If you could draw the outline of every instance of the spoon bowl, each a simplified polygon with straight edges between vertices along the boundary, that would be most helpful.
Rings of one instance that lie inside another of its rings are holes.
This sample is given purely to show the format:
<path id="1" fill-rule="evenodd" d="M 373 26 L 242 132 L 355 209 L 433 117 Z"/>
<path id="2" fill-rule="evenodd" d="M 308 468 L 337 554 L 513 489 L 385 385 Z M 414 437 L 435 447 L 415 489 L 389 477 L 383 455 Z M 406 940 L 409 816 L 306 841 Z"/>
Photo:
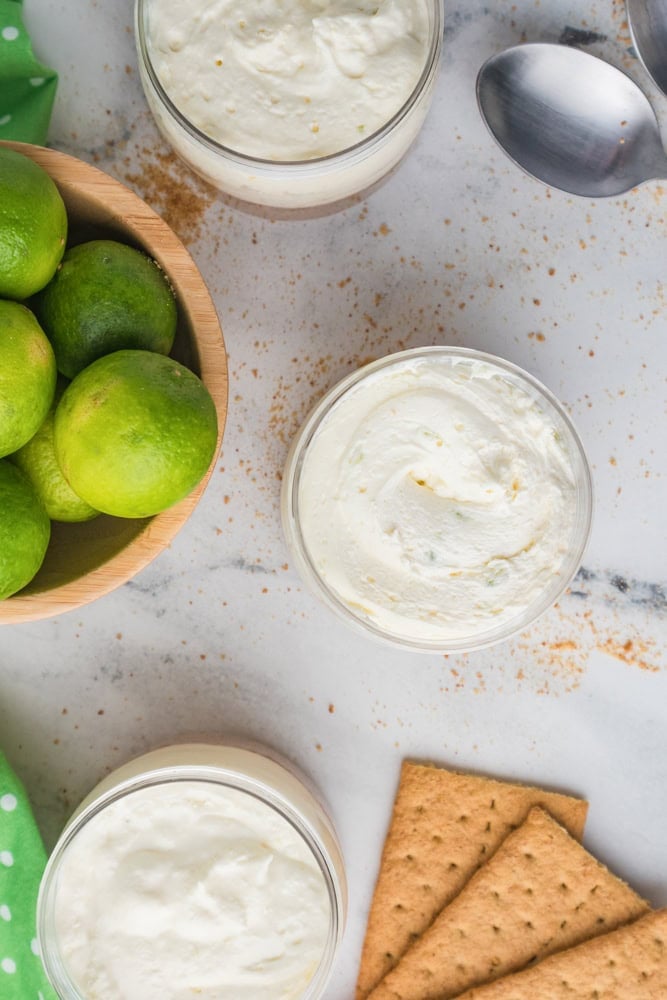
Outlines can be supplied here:
<path id="1" fill-rule="evenodd" d="M 493 136 L 514 162 L 530 175 L 551 186 L 576 195 L 595 198 L 619 195 L 648 180 L 667 176 L 667 162 L 656 117 L 646 96 L 627 75 L 599 58 L 571 47 L 546 43 L 529 43 L 510 48 L 492 57 L 482 67 L 477 78 L 477 98 L 481 114 Z"/>

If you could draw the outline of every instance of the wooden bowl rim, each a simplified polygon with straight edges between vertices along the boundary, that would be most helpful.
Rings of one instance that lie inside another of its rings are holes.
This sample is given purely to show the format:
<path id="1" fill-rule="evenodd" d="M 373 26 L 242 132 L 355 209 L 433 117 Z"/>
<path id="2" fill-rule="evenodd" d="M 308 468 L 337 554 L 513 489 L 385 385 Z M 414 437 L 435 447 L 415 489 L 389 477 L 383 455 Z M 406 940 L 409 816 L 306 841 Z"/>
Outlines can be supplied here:
<path id="1" fill-rule="evenodd" d="M 194 510 L 217 464 L 226 421 L 228 398 L 228 368 L 224 338 L 214 303 L 199 270 L 189 252 L 165 221 L 136 194 L 122 183 L 91 164 L 59 151 L 19 142 L 0 142 L 0 146 L 11 148 L 28 156 L 44 168 L 62 191 L 81 194 L 133 233 L 165 270 L 176 289 L 185 312 L 196 332 L 201 365 L 200 375 L 215 403 L 218 419 L 218 437 L 214 456 L 204 477 L 191 493 L 176 505 L 150 519 L 138 535 L 116 554 L 93 570 L 74 580 L 50 589 L 23 595 L 19 593 L 0 602 L 0 624 L 35 621 L 70 611 L 94 601 L 130 580 L 169 544 Z M 147 224 L 150 231 L 149 241 L 141 234 Z M 179 259 L 176 267 L 171 257 Z"/>

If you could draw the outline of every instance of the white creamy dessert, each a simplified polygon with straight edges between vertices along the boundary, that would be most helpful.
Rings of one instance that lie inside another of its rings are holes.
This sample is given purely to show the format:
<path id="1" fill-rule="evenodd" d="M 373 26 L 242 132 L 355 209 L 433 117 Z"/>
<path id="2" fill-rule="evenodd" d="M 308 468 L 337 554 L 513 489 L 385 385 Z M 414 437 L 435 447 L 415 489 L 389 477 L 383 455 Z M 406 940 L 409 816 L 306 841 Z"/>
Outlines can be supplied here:
<path id="1" fill-rule="evenodd" d="M 289 770 L 264 755 L 238 748 L 195 745 L 166 747 L 126 764 L 98 785 L 72 818 L 50 860 L 42 884 L 38 909 L 39 936 L 45 967 L 60 995 L 93 1000 L 181 1000 L 188 995 L 207 1000 L 290 1000 L 321 995 L 342 930 L 345 898 L 343 863 L 328 819 L 309 788 Z"/>
<path id="2" fill-rule="evenodd" d="M 301 541 L 310 563 L 325 588 L 357 619 L 389 637 L 415 643 L 464 643 L 517 618 L 541 602 L 543 595 L 565 585 L 576 567 L 569 565 L 581 533 L 578 463 L 571 442 L 573 433 L 551 403 L 525 379 L 483 357 L 427 350 L 383 365 L 345 390 L 325 415 L 305 448 L 294 489 Z"/>
<path id="3" fill-rule="evenodd" d="M 351 146 L 378 129 L 396 113 L 414 89 L 425 63 L 429 37 L 429 19 L 425 0 L 271 0 L 261 3 L 236 0 L 150 0 L 148 7 L 149 34 L 154 67 L 161 84 L 178 109 L 207 136 L 240 153 L 269 160 L 302 160 L 329 155 Z"/>
<path id="4" fill-rule="evenodd" d="M 143 87 L 158 124 L 178 153 L 208 180 L 239 198 L 284 207 L 304 207 L 338 200 L 372 185 L 401 158 L 422 124 L 431 95 L 441 47 L 443 0 L 288 0 L 242 3 L 237 0 L 137 0 L 137 34 Z"/>

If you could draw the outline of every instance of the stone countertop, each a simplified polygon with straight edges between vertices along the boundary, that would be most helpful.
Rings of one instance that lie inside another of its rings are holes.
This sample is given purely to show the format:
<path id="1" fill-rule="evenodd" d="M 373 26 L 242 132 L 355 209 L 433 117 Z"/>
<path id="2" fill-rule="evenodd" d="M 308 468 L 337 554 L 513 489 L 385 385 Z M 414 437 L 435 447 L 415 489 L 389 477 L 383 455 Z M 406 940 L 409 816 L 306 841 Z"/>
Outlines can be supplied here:
<path id="1" fill-rule="evenodd" d="M 70 811 L 98 778 L 133 754 L 192 734 L 258 739 L 292 759 L 316 781 L 331 807 L 346 855 L 351 893 L 347 934 L 327 999 L 351 998 L 364 926 L 401 760 L 407 757 L 576 792 L 591 800 L 585 844 L 655 905 L 667 905 L 667 641 L 665 389 L 666 385 L 665 186 L 657 181 L 607 202 L 570 197 L 526 177 L 498 150 L 478 115 L 474 87 L 478 67 L 490 54 L 523 40 L 573 41 L 625 69 L 647 90 L 663 123 L 666 106 L 633 56 L 622 3 L 509 0 L 448 3 L 443 64 L 431 113 L 415 146 L 394 174 L 372 194 L 335 214 L 290 220 L 230 204 L 181 165 L 157 134 L 139 86 L 130 0 L 24 0 L 25 16 L 38 54 L 59 70 L 61 81 L 49 142 L 126 182 L 164 216 L 190 249 L 216 301 L 229 354 L 231 406 L 218 469 L 188 524 L 166 551 L 132 581 L 88 607 L 35 624 L 3 626 L 0 635 L 0 729 L 2 746 L 29 788 L 46 841 L 51 846 Z M 595 521 L 583 568 L 560 604 L 514 640 L 468 656 L 415 655 L 377 645 L 346 628 L 303 587 L 290 562 L 279 523 L 280 472 L 291 440 L 310 405 L 346 372 L 397 349 L 432 343 L 458 344 L 499 354 L 534 373 L 561 399 L 575 421 L 591 460 L 595 485 Z"/>

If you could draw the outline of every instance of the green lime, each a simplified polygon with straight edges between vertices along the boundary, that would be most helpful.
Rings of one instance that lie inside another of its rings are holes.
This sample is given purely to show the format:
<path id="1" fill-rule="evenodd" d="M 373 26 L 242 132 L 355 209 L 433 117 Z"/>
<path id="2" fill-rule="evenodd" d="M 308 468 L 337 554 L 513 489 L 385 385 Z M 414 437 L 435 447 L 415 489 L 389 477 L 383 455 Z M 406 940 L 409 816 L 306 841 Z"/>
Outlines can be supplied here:
<path id="1" fill-rule="evenodd" d="M 64 203 L 56 185 L 43 168 L 24 155 L 4 147 L 0 147 L 0 297 L 22 300 L 42 289 L 51 279 L 63 255 L 67 234 L 67 216 Z"/>
<path id="2" fill-rule="evenodd" d="M 51 524 L 43 506 L 31 484 L 22 471 L 6 460 L 0 460 L 0 601 L 17 592 L 32 580 L 42 564 L 50 538 Z"/>
<path id="3" fill-rule="evenodd" d="M 54 436 L 54 422 L 55 410 L 66 385 L 58 384 L 52 405 L 43 423 L 36 433 L 24 446 L 11 456 L 10 460 L 22 470 L 31 482 L 42 502 L 50 519 L 63 522 L 84 522 L 98 516 L 99 512 L 93 508 L 74 493 L 63 475 L 55 455 Z"/>
<path id="4" fill-rule="evenodd" d="M 81 372 L 66 389 L 56 410 L 55 423 L 55 450 L 61 469 L 74 491 L 96 509 L 119 517 L 142 517 L 152 515 L 174 504 L 191 492 L 204 475 L 214 454 L 217 440 L 217 416 L 214 403 L 206 387 L 196 375 L 173 359 L 147 351 L 123 350 L 100 358 Z"/>
<path id="5" fill-rule="evenodd" d="M 177 312 L 174 294 L 166 276 L 157 263 L 139 250 L 111 240 L 96 240 L 75 246 L 67 251 L 53 279 L 34 302 L 35 311 L 54 348 L 58 369 L 70 379 L 97 358 L 121 349 L 143 349 L 165 354 L 170 353 L 176 330 Z"/>
<path id="6" fill-rule="evenodd" d="M 0 300 L 0 457 L 16 451 L 34 435 L 42 423 L 53 400 L 57 374 L 54 356 L 49 342 L 34 316 L 26 307 L 16 302 Z"/>

